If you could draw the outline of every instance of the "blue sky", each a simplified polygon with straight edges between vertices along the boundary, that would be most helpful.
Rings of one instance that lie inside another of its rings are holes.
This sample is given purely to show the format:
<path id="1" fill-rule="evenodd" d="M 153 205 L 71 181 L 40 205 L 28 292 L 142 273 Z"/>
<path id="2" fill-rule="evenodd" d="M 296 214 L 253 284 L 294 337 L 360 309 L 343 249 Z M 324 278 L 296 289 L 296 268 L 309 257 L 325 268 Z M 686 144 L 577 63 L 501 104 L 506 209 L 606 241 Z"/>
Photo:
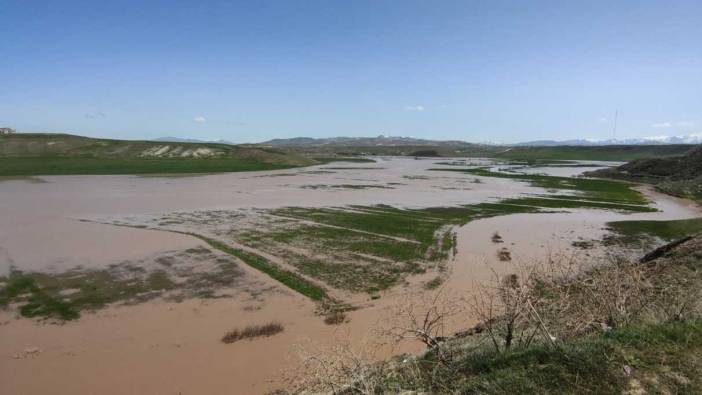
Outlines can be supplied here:
<path id="1" fill-rule="evenodd" d="M 173 136 L 249 142 L 288 137 L 401 135 L 426 138 L 510 142 L 540 139 L 612 138 L 614 110 L 619 109 L 617 138 L 702 133 L 702 1 L 278 1 L 29 1 L 1 0 L 0 9 L 0 123 L 24 131 L 65 131 L 84 135 L 134 139 Z"/>

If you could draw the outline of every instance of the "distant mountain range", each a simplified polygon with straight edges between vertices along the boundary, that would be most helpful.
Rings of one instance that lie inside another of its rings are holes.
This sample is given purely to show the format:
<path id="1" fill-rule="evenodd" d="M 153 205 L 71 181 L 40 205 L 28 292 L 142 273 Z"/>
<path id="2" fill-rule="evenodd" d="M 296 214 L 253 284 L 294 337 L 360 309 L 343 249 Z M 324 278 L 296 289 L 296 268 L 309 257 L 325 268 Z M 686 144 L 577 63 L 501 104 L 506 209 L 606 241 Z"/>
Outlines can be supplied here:
<path id="1" fill-rule="evenodd" d="M 538 140 L 511 144 L 491 143 L 473 143 L 457 140 L 439 140 L 421 139 L 410 137 L 387 136 L 367 137 L 342 137 L 320 138 L 299 137 L 284 139 L 273 139 L 259 144 L 277 147 L 313 147 L 336 146 L 362 147 L 383 146 L 429 146 L 462 147 L 493 145 L 512 146 L 593 146 L 622 145 L 656 145 L 679 144 L 702 144 L 702 134 L 692 134 L 679 136 L 659 136 L 638 138 L 598 140 L 586 139 L 556 140 Z M 204 140 L 172 137 L 155 138 L 155 141 L 172 142 L 190 142 L 232 144 L 236 144 L 226 140 Z"/>
<path id="2" fill-rule="evenodd" d="M 467 146 L 476 145 L 465 141 L 451 140 L 431 140 L 408 137 L 382 136 L 374 137 L 346 137 L 316 138 L 300 137 L 285 139 L 276 139 L 267 141 L 260 144 L 278 147 L 300 147 L 323 146 L 363 146 L 367 147 L 372 146 Z"/>
<path id="3" fill-rule="evenodd" d="M 661 136 L 625 139 L 594 140 L 588 139 L 554 140 L 540 140 L 510 144 L 488 143 L 472 143 L 456 140 L 437 140 L 419 139 L 408 137 L 392 137 L 388 136 L 368 137 L 349 137 L 315 138 L 299 137 L 287 139 L 274 139 L 260 144 L 278 147 L 304 147 L 327 146 L 448 146 L 454 147 L 482 145 L 523 146 L 594 146 L 617 145 L 654 145 L 677 144 L 702 144 L 702 134 L 682 136 Z"/>
<path id="4" fill-rule="evenodd" d="M 234 145 L 235 143 L 225 140 L 219 139 L 221 140 L 207 140 L 195 139 L 183 138 L 168 136 L 160 137 L 155 139 L 154 141 L 166 142 L 185 143 L 212 143 L 227 144 Z"/>
<path id="5" fill-rule="evenodd" d="M 659 136 L 639 138 L 623 139 L 594 140 L 588 139 L 560 140 L 540 140 L 507 145 L 522 146 L 561 146 L 565 145 L 572 146 L 591 146 L 614 145 L 654 145 L 677 144 L 702 144 L 702 134 L 691 134 L 693 135 L 671 136 Z"/>

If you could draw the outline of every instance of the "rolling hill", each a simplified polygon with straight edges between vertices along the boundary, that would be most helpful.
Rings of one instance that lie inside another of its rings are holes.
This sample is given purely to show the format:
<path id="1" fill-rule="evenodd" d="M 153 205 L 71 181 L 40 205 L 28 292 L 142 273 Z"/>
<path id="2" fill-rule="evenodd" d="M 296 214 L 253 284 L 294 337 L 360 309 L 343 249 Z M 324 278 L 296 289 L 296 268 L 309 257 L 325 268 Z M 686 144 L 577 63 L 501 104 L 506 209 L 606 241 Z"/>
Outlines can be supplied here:
<path id="1" fill-rule="evenodd" d="M 248 145 L 233 145 L 213 143 L 164 142 L 99 139 L 67 134 L 36 134 L 13 134 L 0 136 L 0 175 L 6 176 L 29 175 L 84 174 L 138 174 L 161 173 L 201 173 L 264 170 L 294 167 L 315 164 L 315 161 L 297 154 L 277 149 Z"/>
<path id="2" fill-rule="evenodd" d="M 615 168 L 603 169 L 588 173 L 588 175 L 599 177 L 622 179 L 631 181 L 655 184 L 661 191 L 674 195 L 702 201 L 702 146 L 697 146 L 683 155 L 661 158 L 638 159 Z"/>

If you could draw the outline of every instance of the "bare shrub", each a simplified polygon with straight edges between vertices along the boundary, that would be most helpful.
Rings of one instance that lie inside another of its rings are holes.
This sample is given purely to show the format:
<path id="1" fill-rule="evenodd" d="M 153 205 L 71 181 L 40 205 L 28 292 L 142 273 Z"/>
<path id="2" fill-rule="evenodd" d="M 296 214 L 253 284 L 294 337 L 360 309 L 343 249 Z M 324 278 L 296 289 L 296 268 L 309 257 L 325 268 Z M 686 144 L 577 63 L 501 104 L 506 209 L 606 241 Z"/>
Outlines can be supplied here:
<path id="1" fill-rule="evenodd" d="M 572 296 L 572 283 L 582 271 L 582 266 L 575 256 L 566 254 L 549 254 L 548 259 L 538 262 L 517 262 L 510 268 L 510 273 L 499 273 L 493 270 L 491 280 L 476 286 L 477 291 L 471 301 L 472 312 L 480 321 L 479 329 L 486 333 L 497 352 L 503 352 L 515 346 L 524 348 L 539 339 L 555 345 L 558 338 L 569 337 L 576 329 L 587 325 L 592 318 L 581 314 L 572 306 L 577 302 Z"/>
<path id="2" fill-rule="evenodd" d="M 497 351 L 501 352 L 513 346 L 527 346 L 539 338 L 554 345 L 562 339 L 572 338 L 594 330 L 605 330 L 644 321 L 663 322 L 693 318 L 699 315 L 702 307 L 699 275 L 682 265 L 660 262 L 644 264 L 633 258 L 622 254 L 608 254 L 598 262 L 584 262 L 576 256 L 560 255 L 556 254 L 541 262 L 525 264 L 518 262 L 510 267 L 511 272 L 500 274 L 493 272 L 492 280 L 477 286 L 478 291 L 472 301 L 472 311 L 481 320 L 480 329 L 488 335 Z"/>
<path id="3" fill-rule="evenodd" d="M 646 267 L 633 260 L 623 256 L 610 255 L 606 259 L 606 264 L 599 266 L 584 273 L 575 281 L 569 285 L 573 297 L 577 299 L 577 303 L 573 304 L 572 314 L 578 314 L 589 318 L 591 322 L 585 324 L 603 324 L 609 327 L 616 327 L 625 325 L 641 315 L 642 311 L 653 301 L 647 294 L 651 284 L 646 272 Z"/>
<path id="4" fill-rule="evenodd" d="M 450 360 L 450 354 L 440 346 L 445 339 L 446 325 L 450 319 L 458 315 L 464 308 L 459 299 L 449 294 L 442 286 L 437 289 L 429 292 L 417 294 L 407 294 L 394 308 L 387 319 L 385 327 L 379 329 L 380 335 L 388 338 L 395 343 L 408 340 L 422 342 L 427 348 L 435 351 L 440 362 L 446 362 Z"/>
<path id="5" fill-rule="evenodd" d="M 377 360 L 375 354 L 379 348 L 377 344 L 364 341 L 356 347 L 352 346 L 348 332 L 338 335 L 332 345 L 326 346 L 313 343 L 296 346 L 298 355 L 302 362 L 298 368 L 289 373 L 286 378 L 288 393 L 307 393 L 312 394 L 325 393 L 376 394 L 384 378 L 377 374 L 378 366 L 372 363 Z"/>
<path id="6" fill-rule="evenodd" d="M 251 340 L 255 338 L 272 336 L 283 331 L 284 327 L 280 323 L 273 322 L 262 325 L 254 325 L 248 326 L 241 330 L 235 329 L 229 332 L 222 337 L 221 341 L 226 344 L 234 343 L 239 340 L 247 339 Z"/>

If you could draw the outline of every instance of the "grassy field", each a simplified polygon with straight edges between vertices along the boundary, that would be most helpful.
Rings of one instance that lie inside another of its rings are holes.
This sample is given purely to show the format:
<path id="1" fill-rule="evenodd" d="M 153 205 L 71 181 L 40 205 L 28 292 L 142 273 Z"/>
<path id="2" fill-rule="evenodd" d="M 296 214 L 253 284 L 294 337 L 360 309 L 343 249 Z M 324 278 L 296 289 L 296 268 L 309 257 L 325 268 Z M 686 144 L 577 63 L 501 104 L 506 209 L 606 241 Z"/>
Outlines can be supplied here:
<path id="1" fill-rule="evenodd" d="M 165 158 L 151 159 L 129 158 L 86 158 L 64 157 L 14 157 L 12 158 L 0 158 L 0 176 L 72 175 L 103 175 L 126 174 L 175 174 L 253 171 L 283 169 L 293 167 L 289 165 L 264 163 L 256 161 L 230 158 L 194 159 L 177 159 Z"/>

